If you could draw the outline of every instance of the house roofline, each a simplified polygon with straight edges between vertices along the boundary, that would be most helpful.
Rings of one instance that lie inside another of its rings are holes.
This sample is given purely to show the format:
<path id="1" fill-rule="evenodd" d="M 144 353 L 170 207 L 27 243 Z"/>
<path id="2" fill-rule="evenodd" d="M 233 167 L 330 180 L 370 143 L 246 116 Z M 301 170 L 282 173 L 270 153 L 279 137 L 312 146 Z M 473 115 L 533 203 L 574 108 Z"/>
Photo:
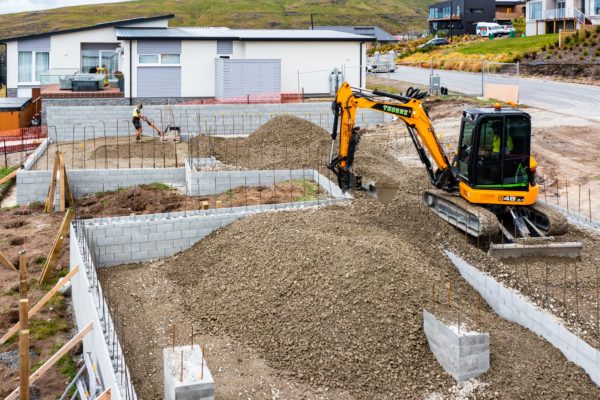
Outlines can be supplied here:
<path id="1" fill-rule="evenodd" d="M 4 38 L 0 38 L 0 44 L 5 44 L 12 41 L 38 38 L 43 37 L 47 37 L 52 35 L 61 34 L 73 33 L 82 31 L 98 29 L 110 27 L 117 27 L 123 24 L 130 24 L 143 22 L 147 22 L 165 19 L 171 19 L 175 17 L 175 14 L 166 14 L 150 17 L 139 17 L 114 21 L 104 22 L 93 25 L 82 27 L 62 30 L 58 30 L 27 35 Z"/>

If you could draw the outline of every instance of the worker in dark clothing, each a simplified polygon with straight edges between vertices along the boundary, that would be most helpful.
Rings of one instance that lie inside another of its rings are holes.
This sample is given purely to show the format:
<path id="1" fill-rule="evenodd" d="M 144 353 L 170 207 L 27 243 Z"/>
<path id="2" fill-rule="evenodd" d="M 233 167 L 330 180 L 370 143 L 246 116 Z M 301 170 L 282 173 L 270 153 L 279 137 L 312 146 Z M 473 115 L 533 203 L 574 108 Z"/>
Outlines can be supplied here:
<path id="1" fill-rule="evenodd" d="M 135 109 L 134 108 L 132 122 L 136 130 L 135 134 L 136 136 L 136 142 L 141 142 L 142 128 L 141 120 L 145 118 L 142 113 L 141 111 L 143 107 L 143 105 L 142 104 L 138 104 Z"/>

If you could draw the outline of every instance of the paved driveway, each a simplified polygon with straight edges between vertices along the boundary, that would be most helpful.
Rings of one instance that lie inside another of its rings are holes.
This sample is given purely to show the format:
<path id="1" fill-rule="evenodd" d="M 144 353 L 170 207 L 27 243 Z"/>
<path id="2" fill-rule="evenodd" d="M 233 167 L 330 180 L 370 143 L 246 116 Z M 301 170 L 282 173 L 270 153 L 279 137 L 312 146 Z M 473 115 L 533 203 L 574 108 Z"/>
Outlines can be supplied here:
<path id="1" fill-rule="evenodd" d="M 520 78 L 520 103 L 527 105 L 560 113 L 600 121 L 600 86 L 592 86 L 580 84 L 567 83 L 530 78 Z M 434 73 L 440 76 L 442 85 L 452 91 L 469 94 L 481 95 L 481 74 L 454 71 L 434 70 Z M 398 67 L 397 71 L 388 75 L 391 79 L 425 85 L 429 85 L 430 70 L 412 67 Z M 515 82 L 515 79 L 504 79 L 500 77 L 494 76 L 494 82 Z"/>

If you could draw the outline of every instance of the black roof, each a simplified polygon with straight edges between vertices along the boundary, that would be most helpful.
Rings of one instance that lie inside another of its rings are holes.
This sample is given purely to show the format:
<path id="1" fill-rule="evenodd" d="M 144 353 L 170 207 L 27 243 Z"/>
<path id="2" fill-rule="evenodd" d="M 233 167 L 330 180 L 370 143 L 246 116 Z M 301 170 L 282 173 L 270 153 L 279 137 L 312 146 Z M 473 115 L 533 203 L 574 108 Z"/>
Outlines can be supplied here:
<path id="1" fill-rule="evenodd" d="M 498 115 L 523 115 L 529 117 L 531 116 L 523 110 L 511 107 L 503 107 L 499 109 L 495 109 L 494 107 L 486 107 L 484 108 L 470 108 L 464 109 L 464 113 L 471 114 L 476 118 L 483 114 Z"/>
<path id="2" fill-rule="evenodd" d="M 62 34 L 110 27 L 114 27 L 136 23 L 154 21 L 164 19 L 171 19 L 175 17 L 175 14 L 165 14 L 161 15 L 148 17 L 139 17 L 133 18 L 100 23 L 93 25 L 83 27 L 61 30 L 57 30 L 27 35 L 5 38 L 0 38 L 0 43 L 4 44 L 11 41 L 29 39 L 44 37 L 56 34 Z"/>

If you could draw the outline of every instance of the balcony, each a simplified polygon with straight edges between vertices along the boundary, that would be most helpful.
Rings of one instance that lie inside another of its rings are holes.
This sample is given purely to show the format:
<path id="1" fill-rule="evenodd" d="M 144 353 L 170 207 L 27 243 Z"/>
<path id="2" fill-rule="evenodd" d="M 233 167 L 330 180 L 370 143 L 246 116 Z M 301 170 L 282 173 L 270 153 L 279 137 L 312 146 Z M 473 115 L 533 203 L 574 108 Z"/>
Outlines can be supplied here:
<path id="1" fill-rule="evenodd" d="M 459 14 L 455 14 L 451 16 L 450 14 L 437 14 L 435 15 L 430 15 L 428 21 L 447 21 L 451 20 L 456 21 L 460 21 L 461 19 L 461 15 Z"/>
<path id="2" fill-rule="evenodd" d="M 46 99 L 63 98 L 120 98 L 124 97 L 124 81 L 123 76 L 116 76 L 112 74 L 103 74 L 81 73 L 77 67 L 72 69 L 52 69 L 45 73 L 41 74 L 40 81 L 41 92 L 41 97 Z"/>
<path id="3" fill-rule="evenodd" d="M 498 21 L 512 21 L 517 19 L 521 16 L 524 16 L 524 14 L 517 12 L 505 13 L 507 12 L 496 12 L 495 17 L 497 22 Z"/>
<path id="4" fill-rule="evenodd" d="M 542 14 L 542 18 L 538 18 L 537 20 L 553 21 L 564 20 L 575 20 L 585 25 L 585 15 L 581 11 L 576 8 L 560 8 L 558 9 L 550 9 L 544 10 Z"/>

